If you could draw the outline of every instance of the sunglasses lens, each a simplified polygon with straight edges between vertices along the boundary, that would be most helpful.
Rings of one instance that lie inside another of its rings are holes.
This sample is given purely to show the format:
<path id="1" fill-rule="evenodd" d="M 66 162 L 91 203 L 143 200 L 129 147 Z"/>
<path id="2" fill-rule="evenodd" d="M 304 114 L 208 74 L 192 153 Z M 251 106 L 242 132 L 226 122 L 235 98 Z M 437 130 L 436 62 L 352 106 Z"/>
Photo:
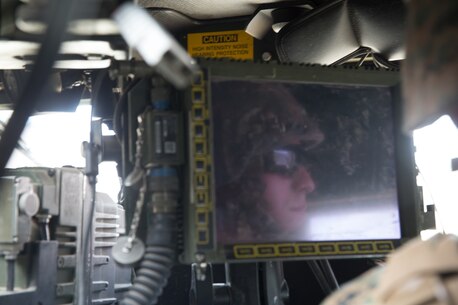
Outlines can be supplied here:
<path id="1" fill-rule="evenodd" d="M 264 169 L 270 172 L 282 174 L 287 175 L 291 174 L 297 167 L 297 157 L 295 152 L 291 150 L 285 149 L 274 149 L 271 153 L 264 155 L 263 159 Z"/>
<path id="2" fill-rule="evenodd" d="M 292 169 L 296 166 L 296 155 L 293 151 L 283 150 L 274 150 L 272 155 L 273 163 L 276 167 L 287 169 L 287 170 Z"/>

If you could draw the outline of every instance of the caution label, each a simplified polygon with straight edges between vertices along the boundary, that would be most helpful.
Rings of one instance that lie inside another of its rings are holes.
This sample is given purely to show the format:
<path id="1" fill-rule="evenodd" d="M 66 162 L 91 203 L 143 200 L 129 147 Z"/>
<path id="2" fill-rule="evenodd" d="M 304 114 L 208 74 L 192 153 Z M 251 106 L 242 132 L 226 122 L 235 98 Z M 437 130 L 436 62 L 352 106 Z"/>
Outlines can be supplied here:
<path id="1" fill-rule="evenodd" d="M 225 58 L 248 60 L 253 60 L 253 38 L 242 30 L 237 31 L 210 32 L 202 33 L 196 33 L 188 34 L 187 38 L 188 44 L 188 53 L 193 57 Z"/>

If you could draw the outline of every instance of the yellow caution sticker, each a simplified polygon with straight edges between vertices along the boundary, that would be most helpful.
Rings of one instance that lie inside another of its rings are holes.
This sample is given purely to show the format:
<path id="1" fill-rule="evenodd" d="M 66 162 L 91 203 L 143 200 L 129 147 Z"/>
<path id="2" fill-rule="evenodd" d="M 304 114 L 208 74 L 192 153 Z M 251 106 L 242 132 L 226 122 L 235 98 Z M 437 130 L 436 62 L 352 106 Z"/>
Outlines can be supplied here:
<path id="1" fill-rule="evenodd" d="M 228 58 L 246 60 L 253 60 L 254 48 L 253 37 L 249 35 L 243 30 L 236 31 L 209 32 L 203 33 L 192 33 L 187 35 L 188 49 L 188 53 L 193 57 L 222 58 Z"/>

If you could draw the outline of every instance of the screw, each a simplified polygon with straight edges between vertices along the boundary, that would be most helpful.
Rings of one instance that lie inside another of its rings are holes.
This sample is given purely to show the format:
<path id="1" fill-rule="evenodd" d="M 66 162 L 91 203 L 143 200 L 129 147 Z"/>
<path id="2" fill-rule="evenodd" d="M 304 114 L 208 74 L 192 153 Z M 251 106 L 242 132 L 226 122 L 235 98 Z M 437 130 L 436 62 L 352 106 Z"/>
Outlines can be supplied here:
<path id="1" fill-rule="evenodd" d="M 272 54 L 269 52 L 266 52 L 262 53 L 262 60 L 266 62 L 270 61 L 272 58 Z"/>
<path id="2" fill-rule="evenodd" d="M 62 257 L 58 259 L 58 265 L 59 267 L 63 267 L 64 265 L 64 260 Z"/>

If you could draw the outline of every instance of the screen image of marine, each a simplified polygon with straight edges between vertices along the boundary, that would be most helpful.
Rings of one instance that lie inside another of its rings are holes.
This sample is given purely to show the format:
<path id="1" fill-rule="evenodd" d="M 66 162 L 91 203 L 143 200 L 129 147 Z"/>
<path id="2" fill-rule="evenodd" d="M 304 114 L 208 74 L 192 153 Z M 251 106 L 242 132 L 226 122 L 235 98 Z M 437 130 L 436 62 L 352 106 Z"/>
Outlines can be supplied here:
<path id="1" fill-rule="evenodd" d="M 252 243 L 399 239 L 401 235 L 399 210 L 396 186 L 395 153 L 393 128 L 393 108 L 390 88 L 386 87 L 301 83 L 261 80 L 243 81 L 221 77 L 212 79 L 211 87 L 214 152 L 215 206 L 218 245 Z"/>

